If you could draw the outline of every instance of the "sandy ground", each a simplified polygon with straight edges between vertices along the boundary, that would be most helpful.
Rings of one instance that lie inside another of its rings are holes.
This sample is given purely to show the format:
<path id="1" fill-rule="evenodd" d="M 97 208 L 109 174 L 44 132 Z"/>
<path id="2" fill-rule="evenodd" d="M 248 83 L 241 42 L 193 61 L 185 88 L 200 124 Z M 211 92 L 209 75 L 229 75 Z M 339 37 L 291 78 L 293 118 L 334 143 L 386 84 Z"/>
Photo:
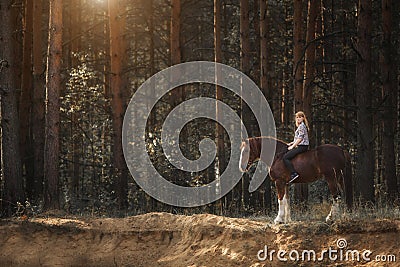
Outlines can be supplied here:
<path id="1" fill-rule="evenodd" d="M 400 220 L 378 220 L 342 221 L 329 225 L 322 222 L 296 222 L 286 225 L 273 225 L 264 219 L 244 219 L 230 218 L 206 214 L 188 216 L 163 213 L 150 213 L 145 215 L 123 218 L 60 218 L 56 217 L 24 218 L 0 221 L 0 266 L 172 266 L 176 267 L 183 266 L 199 267 L 204 266 L 367 266 L 400 266 Z M 317 259 L 309 261 L 306 251 L 314 250 Z M 352 254 L 355 249 L 360 253 L 360 262 Z M 346 239 L 347 245 L 343 243 L 337 244 L 339 239 Z M 284 251 L 280 255 L 283 260 L 278 260 L 278 250 Z M 331 256 L 326 251 L 321 257 L 322 251 L 331 249 Z M 376 260 L 376 256 L 386 260 L 385 262 Z M 267 245 L 267 254 L 260 250 L 264 250 Z"/>

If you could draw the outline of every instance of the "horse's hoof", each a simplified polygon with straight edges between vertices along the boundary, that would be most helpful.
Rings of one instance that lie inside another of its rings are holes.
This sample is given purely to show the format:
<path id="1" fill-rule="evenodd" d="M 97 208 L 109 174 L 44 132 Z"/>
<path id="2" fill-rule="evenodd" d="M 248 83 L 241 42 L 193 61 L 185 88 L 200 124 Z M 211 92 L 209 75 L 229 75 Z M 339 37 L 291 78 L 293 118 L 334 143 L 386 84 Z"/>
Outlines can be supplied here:
<path id="1" fill-rule="evenodd" d="M 334 221 L 331 217 L 327 217 L 325 221 L 326 221 L 327 224 L 332 224 Z"/>

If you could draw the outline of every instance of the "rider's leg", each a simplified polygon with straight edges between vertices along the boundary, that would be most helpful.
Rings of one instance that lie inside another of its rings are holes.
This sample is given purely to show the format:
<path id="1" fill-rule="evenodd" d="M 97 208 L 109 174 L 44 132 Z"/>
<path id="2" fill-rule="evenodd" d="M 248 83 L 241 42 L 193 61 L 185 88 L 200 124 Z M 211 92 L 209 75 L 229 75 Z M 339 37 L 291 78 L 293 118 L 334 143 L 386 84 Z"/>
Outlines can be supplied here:
<path id="1" fill-rule="evenodd" d="M 299 177 L 299 176 L 295 169 L 294 168 L 292 163 L 291 160 L 297 155 L 308 150 L 308 146 L 297 146 L 297 147 L 293 149 L 288 151 L 284 156 L 283 159 L 284 163 L 291 173 L 291 175 L 289 183 L 293 182 L 293 181 Z"/>
<path id="2" fill-rule="evenodd" d="M 297 147 L 290 150 L 284 155 L 283 160 L 285 165 L 289 170 L 291 173 L 295 172 L 295 170 L 291 161 L 296 155 L 300 153 L 299 148 L 300 147 Z"/>

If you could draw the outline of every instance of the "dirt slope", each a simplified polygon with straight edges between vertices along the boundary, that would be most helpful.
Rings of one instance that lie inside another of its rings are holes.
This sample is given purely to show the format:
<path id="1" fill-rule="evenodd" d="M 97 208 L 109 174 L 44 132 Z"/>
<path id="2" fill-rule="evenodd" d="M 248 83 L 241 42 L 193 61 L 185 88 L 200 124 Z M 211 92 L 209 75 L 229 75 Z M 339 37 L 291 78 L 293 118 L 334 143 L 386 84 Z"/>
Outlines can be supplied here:
<path id="1" fill-rule="evenodd" d="M 187 216 L 164 213 L 152 213 L 143 215 L 119 219 L 113 218 L 90 219 L 56 218 L 34 218 L 26 220 L 0 220 L 0 266 L 172 266 L 176 267 L 183 266 L 305 266 L 400 266 L 400 220 L 343 221 L 330 225 L 320 222 L 295 222 L 288 225 L 273 225 L 261 220 L 237 219 L 206 214 Z M 348 250 L 373 251 L 368 255 L 371 261 L 355 260 L 351 257 L 340 260 L 331 260 L 326 253 L 322 260 L 317 260 L 323 250 L 330 247 L 339 251 L 337 240 L 343 238 L 347 241 L 347 246 L 341 249 L 344 256 Z M 317 259 L 313 262 L 301 257 L 304 250 L 315 250 Z M 272 263 L 269 257 L 272 250 L 285 250 L 285 262 L 278 260 L 276 251 L 272 256 Z M 257 253 L 261 259 L 266 254 L 258 252 L 268 245 L 268 257 L 264 260 L 258 260 Z M 379 254 L 386 256 L 386 262 L 379 262 L 374 259 Z M 296 262 L 296 254 L 290 250 L 299 251 L 300 257 Z M 397 257 L 394 263 L 392 255 Z"/>

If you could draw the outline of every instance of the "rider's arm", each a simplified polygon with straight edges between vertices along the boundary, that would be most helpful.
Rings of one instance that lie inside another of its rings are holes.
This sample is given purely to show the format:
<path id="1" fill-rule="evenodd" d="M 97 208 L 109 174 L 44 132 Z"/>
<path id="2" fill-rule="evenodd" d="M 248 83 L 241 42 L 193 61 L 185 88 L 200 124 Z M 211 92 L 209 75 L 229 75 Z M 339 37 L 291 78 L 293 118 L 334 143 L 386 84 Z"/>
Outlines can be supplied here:
<path id="1" fill-rule="evenodd" d="M 302 140 L 302 138 L 295 138 L 297 139 L 293 142 L 287 145 L 289 146 L 288 149 L 290 150 L 296 147 Z"/>
<path id="2" fill-rule="evenodd" d="M 296 138 L 296 139 L 293 143 L 293 147 L 296 147 L 302 140 L 302 138 Z"/>

